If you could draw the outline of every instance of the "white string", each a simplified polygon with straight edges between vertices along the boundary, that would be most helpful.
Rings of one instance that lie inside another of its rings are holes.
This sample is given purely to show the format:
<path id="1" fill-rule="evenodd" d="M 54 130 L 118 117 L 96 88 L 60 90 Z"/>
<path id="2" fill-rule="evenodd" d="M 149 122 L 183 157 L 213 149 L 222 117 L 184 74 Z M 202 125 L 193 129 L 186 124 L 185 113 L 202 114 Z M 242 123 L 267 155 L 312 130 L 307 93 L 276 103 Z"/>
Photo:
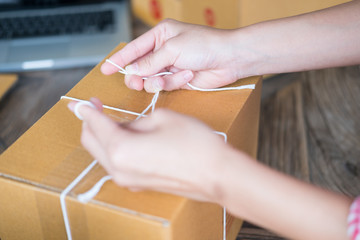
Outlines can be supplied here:
<path id="1" fill-rule="evenodd" d="M 226 208 L 224 205 L 223 210 L 223 240 L 226 240 L 227 235 L 226 231 L 227 219 Z M 214 132 L 214 133 L 224 137 L 224 140 L 226 144 L 227 142 L 227 134 L 223 132 L 215 131 Z"/>
<path id="2" fill-rule="evenodd" d="M 109 59 L 106 59 L 105 61 L 111 64 L 119 69 L 119 71 L 117 72 L 124 74 L 124 75 L 128 75 L 129 74 L 126 70 L 115 63 Z M 151 77 L 161 76 L 166 75 L 171 75 L 174 73 L 170 72 L 160 72 L 162 73 L 158 73 L 154 75 L 147 77 L 142 77 L 143 80 L 145 80 Z"/>
<path id="3" fill-rule="evenodd" d="M 106 59 L 105 61 L 111 64 L 121 70 L 117 71 L 125 75 L 128 74 L 126 70 L 109 59 Z"/>
<path id="4" fill-rule="evenodd" d="M 105 105 L 103 105 L 103 108 L 116 111 L 129 114 L 139 116 L 142 114 L 135 112 L 131 111 L 117 108 Z M 80 102 L 89 102 L 89 101 L 76 98 L 65 96 L 61 96 L 60 100 L 61 99 L 66 99 L 75 101 Z M 142 115 L 142 117 L 147 117 L 147 115 Z"/>
<path id="5" fill-rule="evenodd" d="M 217 131 L 214 131 L 214 133 L 220 135 L 224 137 L 224 140 L 226 144 L 227 142 L 227 137 L 226 133 Z"/>
<path id="6" fill-rule="evenodd" d="M 112 176 L 108 175 L 103 177 L 91 188 L 91 189 L 86 192 L 82 194 L 79 194 L 77 197 L 78 200 L 83 203 L 86 203 L 93 199 L 98 193 L 101 189 L 102 187 L 107 181 L 112 180 Z"/>
<path id="7" fill-rule="evenodd" d="M 255 89 L 255 84 L 251 84 L 233 87 L 214 88 L 208 89 L 197 87 L 189 83 L 187 83 L 188 86 L 194 90 L 206 92 L 226 91 L 232 90 Z M 125 75 L 128 75 L 128 72 L 123 68 L 118 65 L 109 59 L 104 60 L 121 70 L 117 71 Z M 151 77 L 162 76 L 167 75 L 171 75 L 174 73 L 170 72 L 163 72 L 156 74 L 149 77 L 142 77 L 143 80 L 145 80 Z"/>
<path id="8" fill-rule="evenodd" d="M 60 200 L 61 208 L 64 220 L 65 227 L 68 240 L 72 240 L 72 237 L 70 225 L 67 212 L 66 203 L 65 198 L 68 193 L 85 177 L 96 164 L 98 160 L 94 160 L 91 164 L 80 173 L 61 193 L 60 196 Z"/>
<path id="9" fill-rule="evenodd" d="M 79 108 L 84 105 L 90 106 L 91 107 L 95 109 L 96 109 L 96 108 L 93 103 L 89 102 L 79 102 L 75 105 L 74 109 L 74 113 L 76 116 L 77 117 L 81 120 L 83 120 L 83 118 L 79 112 Z"/>
<path id="10" fill-rule="evenodd" d="M 152 108 L 152 112 L 154 112 L 156 103 L 158 99 L 159 93 L 160 92 L 156 92 L 153 97 L 151 102 L 143 111 L 135 120 L 137 120 L 144 116 L 147 111 L 151 108 Z"/>
<path id="11" fill-rule="evenodd" d="M 251 89 L 255 89 L 255 84 L 244 85 L 240 86 L 232 87 L 214 88 L 210 89 L 205 89 L 197 87 L 189 83 L 187 83 L 188 86 L 194 90 L 206 92 L 226 91 L 233 90 Z"/>

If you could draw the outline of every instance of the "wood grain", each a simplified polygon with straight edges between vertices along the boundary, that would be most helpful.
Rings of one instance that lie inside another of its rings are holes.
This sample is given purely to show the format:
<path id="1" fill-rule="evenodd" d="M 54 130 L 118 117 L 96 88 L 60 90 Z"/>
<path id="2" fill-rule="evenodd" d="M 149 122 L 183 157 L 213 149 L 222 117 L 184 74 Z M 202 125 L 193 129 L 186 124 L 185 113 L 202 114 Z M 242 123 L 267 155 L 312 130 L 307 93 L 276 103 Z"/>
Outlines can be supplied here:
<path id="1" fill-rule="evenodd" d="M 36 72 L 20 73 L 19 75 L 19 79 L 16 85 L 5 97 L 0 103 L 0 154 L 9 146 L 31 126 L 47 111 L 58 101 L 61 95 L 63 95 L 75 85 L 92 68 L 83 68 L 79 69 Z"/>
<path id="2" fill-rule="evenodd" d="M 0 74 L 0 100 L 1 100 L 10 88 L 16 83 L 17 79 L 18 78 L 16 74 Z"/>
<path id="3" fill-rule="evenodd" d="M 360 124 L 358 120 L 360 116 L 360 70 L 359 66 L 321 70 L 299 73 L 297 79 L 263 101 L 260 124 L 259 145 L 258 157 L 260 161 L 274 168 L 298 178 L 335 191 L 344 193 L 351 196 L 356 196 L 360 191 L 360 185 L 356 183 L 360 180 L 359 172 L 360 154 Z"/>
<path id="4" fill-rule="evenodd" d="M 282 172 L 324 188 L 343 193 L 349 196 L 357 196 L 360 192 L 360 141 L 360 66 L 346 67 L 280 75 L 264 81 L 264 88 L 260 122 L 258 159 L 263 163 Z M 237 239 L 280 239 L 265 230 L 250 227 L 242 228 Z M 281 82 L 285 79 L 286 84 L 281 87 Z"/>

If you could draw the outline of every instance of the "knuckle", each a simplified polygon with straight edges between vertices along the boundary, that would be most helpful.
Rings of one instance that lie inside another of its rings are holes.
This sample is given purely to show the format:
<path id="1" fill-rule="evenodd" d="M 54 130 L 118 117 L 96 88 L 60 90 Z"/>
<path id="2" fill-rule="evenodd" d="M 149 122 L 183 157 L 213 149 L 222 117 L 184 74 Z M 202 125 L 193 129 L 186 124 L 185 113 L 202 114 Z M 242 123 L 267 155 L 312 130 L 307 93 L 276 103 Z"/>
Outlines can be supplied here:
<path id="1" fill-rule="evenodd" d="M 175 33 L 177 31 L 174 31 L 175 25 L 177 21 L 172 19 L 164 19 L 156 26 L 154 30 L 156 36 L 157 34 L 158 38 L 156 41 L 157 45 L 159 46 L 164 43 L 167 39 L 171 38 Z"/>
<path id="2" fill-rule="evenodd" d="M 146 92 L 153 93 L 154 91 L 153 87 L 152 86 L 151 80 L 149 79 L 145 81 L 144 84 L 144 88 Z"/>
<path id="3" fill-rule="evenodd" d="M 168 18 L 166 18 L 162 20 L 158 25 L 158 26 L 165 27 L 170 27 L 175 21 L 175 20 Z"/>
<path id="4" fill-rule="evenodd" d="M 138 43 L 134 43 L 132 46 L 132 50 L 135 54 L 135 56 L 139 58 L 140 57 L 142 56 L 141 52 L 140 48 L 141 49 L 137 44 Z"/>
<path id="5" fill-rule="evenodd" d="M 149 68 L 151 68 L 152 64 L 152 61 L 150 56 L 146 57 L 142 60 L 143 65 Z"/>

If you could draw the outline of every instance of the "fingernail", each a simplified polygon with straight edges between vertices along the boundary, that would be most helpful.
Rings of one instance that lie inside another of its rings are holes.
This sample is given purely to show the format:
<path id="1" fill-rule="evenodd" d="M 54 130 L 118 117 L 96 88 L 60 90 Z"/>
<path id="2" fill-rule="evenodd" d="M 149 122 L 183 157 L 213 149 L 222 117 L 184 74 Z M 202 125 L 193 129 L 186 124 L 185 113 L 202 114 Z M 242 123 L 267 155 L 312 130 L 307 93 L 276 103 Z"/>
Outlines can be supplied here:
<path id="1" fill-rule="evenodd" d="M 129 82 L 130 89 L 131 89 L 135 90 L 136 88 L 134 87 L 136 87 L 134 82 L 132 81 Z"/>
<path id="2" fill-rule="evenodd" d="M 73 112 L 74 110 L 74 103 L 71 102 L 67 104 L 68 109 Z"/>
<path id="3" fill-rule="evenodd" d="M 83 120 L 83 118 L 79 111 L 80 107 L 85 105 L 90 107 L 94 109 L 96 109 L 96 107 L 93 103 L 85 101 L 80 102 L 76 103 L 75 108 L 74 106 L 74 111 L 73 111 L 75 115 L 79 120 Z"/>
<path id="4" fill-rule="evenodd" d="M 186 81 L 190 81 L 193 77 L 193 75 L 192 71 L 189 71 L 184 74 L 184 78 Z"/>
<path id="5" fill-rule="evenodd" d="M 163 90 L 161 84 L 159 80 L 158 79 L 154 81 L 153 84 L 153 88 L 154 92 L 158 92 Z"/>
<path id="6" fill-rule="evenodd" d="M 133 75 L 137 75 L 139 72 L 138 65 L 139 64 L 135 63 L 127 66 L 126 67 L 125 69 L 127 73 Z"/>

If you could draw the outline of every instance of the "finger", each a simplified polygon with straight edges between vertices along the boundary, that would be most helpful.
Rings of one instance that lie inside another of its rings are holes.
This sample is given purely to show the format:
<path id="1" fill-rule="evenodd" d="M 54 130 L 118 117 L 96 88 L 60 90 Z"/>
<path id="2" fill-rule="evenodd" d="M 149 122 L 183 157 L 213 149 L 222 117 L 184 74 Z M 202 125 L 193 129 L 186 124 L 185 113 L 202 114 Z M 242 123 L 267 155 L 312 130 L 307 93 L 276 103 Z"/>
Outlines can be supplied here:
<path id="1" fill-rule="evenodd" d="M 81 141 L 81 142 L 84 147 L 93 157 L 99 161 L 103 161 L 107 158 L 106 154 L 101 145 L 94 136 L 89 128 L 88 129 L 87 123 L 83 122 L 82 126 Z"/>
<path id="2" fill-rule="evenodd" d="M 100 69 L 102 73 L 106 75 L 110 75 L 119 71 L 120 69 L 112 64 L 105 61 L 101 66 Z M 125 65 L 121 65 L 117 62 L 121 62 L 118 60 L 112 60 L 112 61 L 116 63 L 120 66 L 122 67 Z M 109 59 L 111 60 L 111 58 Z"/>
<path id="3" fill-rule="evenodd" d="M 90 129 L 94 136 L 102 147 L 106 147 L 112 139 L 112 136 L 116 134 L 119 130 L 117 123 L 116 123 L 104 114 L 98 110 L 86 105 L 81 105 L 78 109 L 79 114 L 80 114 L 83 119 L 83 121 L 87 123 L 89 129 Z"/>
<path id="4" fill-rule="evenodd" d="M 194 78 L 194 73 L 190 70 L 184 70 L 171 75 L 167 75 L 163 77 L 165 81 L 165 85 L 163 89 L 164 90 L 169 91 L 179 89 L 186 85 L 189 82 Z"/>
<path id="5" fill-rule="evenodd" d="M 101 112 L 103 111 L 103 105 L 101 101 L 97 98 L 93 97 L 92 98 L 91 96 L 90 101 L 96 108 L 97 109 Z"/>
<path id="6" fill-rule="evenodd" d="M 124 67 L 135 60 L 143 56 L 151 51 L 156 50 L 156 44 L 159 42 L 165 41 L 173 36 L 168 33 L 170 32 L 165 30 L 172 21 L 167 20 L 159 24 L 144 34 L 139 37 L 128 44 L 121 50 L 116 53 L 110 57 L 110 60 L 118 64 L 119 66 Z M 118 69 L 109 63 L 106 62 L 101 65 L 101 71 L 105 74 L 109 75 L 118 71 Z M 158 40 L 161 39 L 161 41 Z"/>
<path id="7" fill-rule="evenodd" d="M 125 84 L 129 89 L 138 90 L 136 91 L 141 91 L 144 87 L 144 79 L 143 81 L 142 77 L 135 75 L 125 75 L 124 81 L 125 79 Z"/>
<path id="8" fill-rule="evenodd" d="M 153 77 L 147 78 L 144 82 L 144 88 L 147 92 L 151 93 L 155 93 L 160 91 L 163 90 L 163 89 L 165 85 L 165 79 L 164 81 L 163 77 L 157 76 L 158 77 Z"/>
<path id="9" fill-rule="evenodd" d="M 91 98 L 90 101 L 93 105 L 94 107 L 100 111 L 103 111 L 103 107 L 101 101 L 99 99 L 95 98 Z M 88 102 L 86 101 L 72 101 L 67 105 L 69 109 L 73 112 L 74 112 L 76 104 L 78 104 L 80 102 Z"/>
<path id="10" fill-rule="evenodd" d="M 189 83 L 194 86 L 200 88 L 206 89 L 213 88 L 218 88 L 232 83 L 236 81 L 236 77 L 235 77 L 228 73 L 223 71 L 213 70 L 207 70 L 205 71 L 199 71 L 195 73 L 193 78 Z M 193 89 L 187 85 L 185 85 L 181 88 L 186 89 Z"/>
<path id="11" fill-rule="evenodd" d="M 109 59 L 123 68 L 134 60 L 142 56 L 153 49 L 155 45 L 156 40 L 155 38 L 154 29 L 150 30 L 138 38 L 128 44 L 122 49 L 111 56 Z M 106 75 L 110 75 L 120 70 L 108 62 L 104 62 L 101 67 L 101 72 Z"/>
<path id="12" fill-rule="evenodd" d="M 171 75 L 167 75 L 162 77 L 151 77 L 145 80 L 144 83 L 144 87 L 147 92 L 151 92 L 154 93 L 163 90 L 169 91 L 177 89 L 179 89 L 187 83 L 193 79 L 194 75 L 192 71 L 190 70 L 183 70 L 185 71 L 180 71 Z"/>
<path id="13" fill-rule="evenodd" d="M 168 69 L 169 72 L 176 73 L 181 71 L 183 70 L 176 67 L 172 66 L 171 65 Z"/>
<path id="14" fill-rule="evenodd" d="M 170 48 L 169 45 L 170 41 L 166 42 L 163 46 L 156 51 L 138 60 L 125 68 L 128 73 L 141 76 L 150 76 L 159 73 L 161 70 L 173 65 L 175 63 L 177 56 L 176 50 Z"/>

